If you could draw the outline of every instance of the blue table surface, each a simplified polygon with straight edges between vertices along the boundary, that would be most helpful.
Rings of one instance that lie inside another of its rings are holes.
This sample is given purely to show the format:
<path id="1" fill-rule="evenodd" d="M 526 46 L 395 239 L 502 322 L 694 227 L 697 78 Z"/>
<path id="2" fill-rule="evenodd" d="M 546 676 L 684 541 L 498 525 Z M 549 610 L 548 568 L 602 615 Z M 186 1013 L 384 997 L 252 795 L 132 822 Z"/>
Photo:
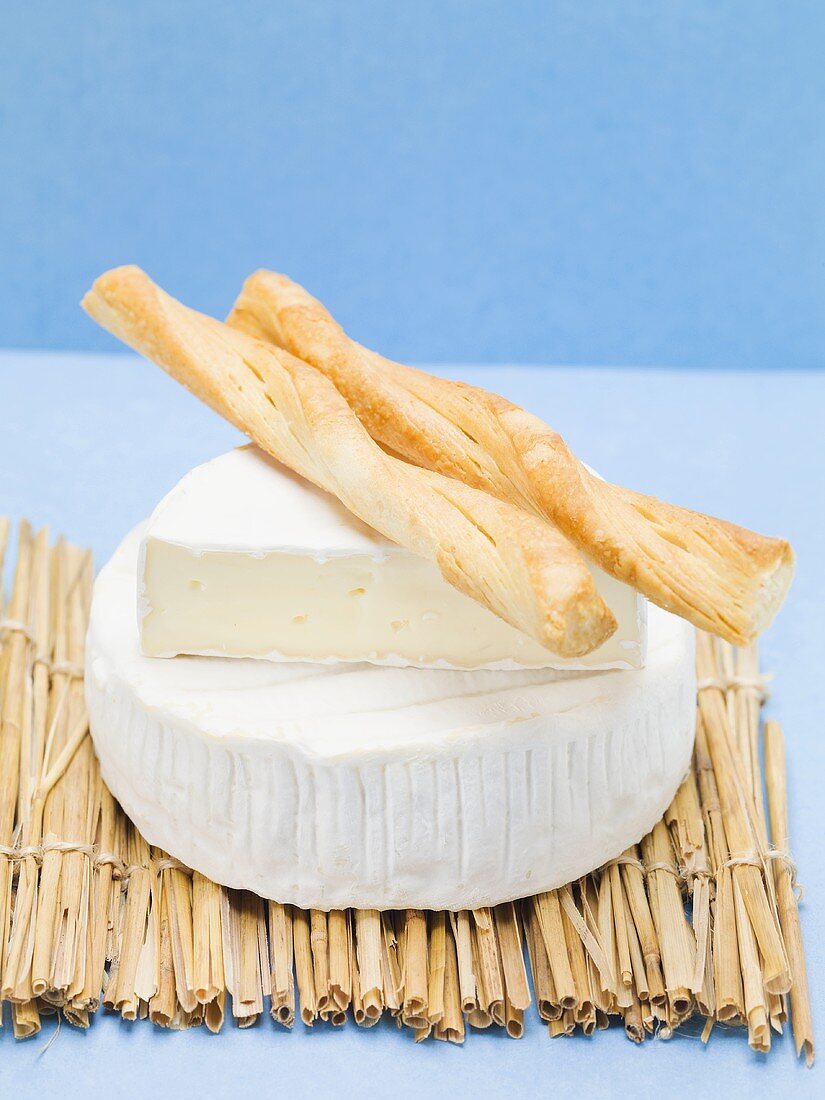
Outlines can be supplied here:
<path id="1" fill-rule="evenodd" d="M 797 576 L 786 606 L 762 642 L 763 664 L 776 675 L 768 712 L 784 723 L 789 751 L 792 845 L 806 890 L 802 914 L 816 1020 L 822 1023 L 825 877 L 822 859 L 823 779 L 822 623 L 825 612 L 823 481 L 825 474 L 825 372 L 687 373 L 668 370 L 456 366 L 437 370 L 499 391 L 534 411 L 563 433 L 580 456 L 610 479 L 793 541 L 799 559 Z M 447 1095 L 460 1088 L 469 1097 L 535 1093 L 572 1085 L 579 1095 L 673 1095 L 674 1082 L 691 1095 L 814 1095 L 824 1088 L 820 1070 L 807 1071 L 795 1060 L 789 1035 L 776 1041 L 768 1058 L 751 1053 L 742 1034 L 716 1028 L 706 1049 L 693 1033 L 634 1047 L 617 1028 L 590 1038 L 552 1039 L 530 1011 L 525 1036 L 517 1043 L 494 1032 L 471 1032 L 462 1049 L 431 1041 L 417 1046 L 388 1020 L 366 1034 L 356 1027 L 279 1030 L 266 1015 L 248 1032 L 229 1026 L 216 1038 L 202 1029 L 175 1034 L 101 1015 L 85 1033 L 64 1025 L 47 1051 L 55 1024 L 47 1020 L 39 1038 L 16 1044 L 7 1025 L 0 1035 L 0 1092 L 7 1096 L 88 1096 L 95 1088 L 114 1087 L 121 1096 L 229 1095 L 281 1089 L 294 1095 L 347 1094 L 357 1089 L 398 1098 Z M 158 371 L 132 356 L 4 352 L 0 356 L 0 512 L 49 526 L 106 559 L 121 538 L 189 468 L 238 443 L 237 433 Z"/>

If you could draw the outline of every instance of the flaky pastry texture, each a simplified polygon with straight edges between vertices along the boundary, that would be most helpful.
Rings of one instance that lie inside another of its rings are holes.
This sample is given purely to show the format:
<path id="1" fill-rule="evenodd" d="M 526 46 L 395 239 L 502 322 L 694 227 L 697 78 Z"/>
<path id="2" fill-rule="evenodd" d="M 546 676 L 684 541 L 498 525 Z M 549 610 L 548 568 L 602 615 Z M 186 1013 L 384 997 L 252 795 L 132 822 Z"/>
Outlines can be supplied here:
<path id="1" fill-rule="evenodd" d="M 161 367 L 278 460 L 338 498 L 356 516 L 392 540 L 435 562 L 448 582 L 554 652 L 565 657 L 583 656 L 605 641 L 616 628 L 615 619 L 598 594 L 587 565 L 572 545 L 550 523 L 459 481 L 389 456 L 372 440 L 335 386 L 319 371 L 289 354 L 186 307 L 165 293 L 137 267 L 122 267 L 101 275 L 83 301 L 83 307 L 102 326 Z"/>
<path id="2" fill-rule="evenodd" d="M 559 434 L 536 417 L 503 398 L 473 386 L 445 380 L 385 359 L 352 341 L 319 301 L 285 276 L 261 270 L 247 280 L 229 318 L 230 325 L 278 345 L 323 371 L 343 394 L 373 438 L 398 455 L 528 509 L 552 521 L 592 561 L 619 580 L 628 583 L 658 605 L 735 644 L 747 644 L 770 623 L 782 603 L 793 576 L 794 556 L 789 543 L 607 483 L 593 475 L 574 455 Z"/>

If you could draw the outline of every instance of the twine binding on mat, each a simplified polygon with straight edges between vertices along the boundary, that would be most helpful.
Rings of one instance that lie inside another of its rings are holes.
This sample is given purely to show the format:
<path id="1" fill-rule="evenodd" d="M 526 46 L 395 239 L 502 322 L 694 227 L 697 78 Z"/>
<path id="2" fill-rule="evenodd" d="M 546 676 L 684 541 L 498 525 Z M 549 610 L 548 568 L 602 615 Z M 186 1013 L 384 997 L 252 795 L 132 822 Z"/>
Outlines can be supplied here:
<path id="1" fill-rule="evenodd" d="M 645 878 L 657 871 L 667 872 L 682 884 L 688 886 L 696 879 L 716 881 L 722 870 L 739 866 L 752 866 L 762 869 L 767 862 L 778 861 L 787 869 L 791 877 L 792 887 L 800 900 L 804 895 L 804 889 L 799 882 L 797 865 L 789 851 L 770 847 L 762 854 L 755 851 L 729 857 L 713 872 L 704 868 L 692 869 L 661 861 L 645 864 L 637 857 L 622 855 L 606 862 L 600 870 L 604 871 L 612 866 L 631 866 L 639 870 Z"/>
<path id="2" fill-rule="evenodd" d="M 0 633 L 17 633 L 23 635 L 29 643 L 34 640 L 28 626 L 21 621 L 13 618 L 5 618 L 0 621 Z"/>
<path id="3" fill-rule="evenodd" d="M 41 652 L 34 655 L 32 660 L 33 665 L 41 664 L 48 668 L 52 674 L 62 674 L 74 679 L 82 680 L 84 676 L 84 669 L 80 664 L 66 660 L 53 661 L 48 654 Z M 5 618 L 0 621 L 0 633 L 16 633 L 22 635 L 29 643 L 33 644 L 35 639 L 29 627 L 21 621 L 13 618 Z"/>
<path id="4" fill-rule="evenodd" d="M 95 866 L 112 866 L 118 878 L 126 879 L 139 870 L 145 870 L 160 874 L 166 870 L 176 870 L 189 876 L 193 875 L 192 869 L 176 859 L 167 856 L 141 863 L 128 864 L 116 853 L 109 851 L 98 851 L 95 845 L 79 842 L 59 840 L 49 840 L 39 844 L 16 847 L 0 844 L 0 855 L 15 863 L 19 863 L 32 858 L 38 865 L 42 863 L 43 856 L 49 852 L 72 853 L 79 853 L 90 858 Z"/>
<path id="5" fill-rule="evenodd" d="M 52 661 L 44 655 L 39 655 L 34 659 L 36 663 L 42 663 L 46 665 L 53 675 L 65 675 L 72 679 L 82 680 L 84 677 L 84 670 L 82 666 L 69 661 Z"/>
<path id="6" fill-rule="evenodd" d="M 752 866 L 762 870 L 768 862 L 777 861 L 786 868 L 790 876 L 791 886 L 799 901 L 804 895 L 804 889 L 798 880 L 798 871 L 796 863 L 788 851 L 771 846 L 762 853 L 754 851 L 732 856 L 725 861 L 718 870 L 740 866 Z"/>
<path id="7" fill-rule="evenodd" d="M 717 676 L 700 678 L 697 682 L 697 691 L 702 691 L 710 689 L 717 689 L 724 692 L 740 690 L 756 692 L 762 704 L 769 699 L 770 695 L 768 686 L 773 677 L 769 674 L 737 675 Z"/>
<path id="8" fill-rule="evenodd" d="M 191 876 L 194 872 L 184 864 L 176 859 L 169 857 L 164 857 L 154 861 L 155 870 L 159 873 L 165 870 L 176 870 Z"/>

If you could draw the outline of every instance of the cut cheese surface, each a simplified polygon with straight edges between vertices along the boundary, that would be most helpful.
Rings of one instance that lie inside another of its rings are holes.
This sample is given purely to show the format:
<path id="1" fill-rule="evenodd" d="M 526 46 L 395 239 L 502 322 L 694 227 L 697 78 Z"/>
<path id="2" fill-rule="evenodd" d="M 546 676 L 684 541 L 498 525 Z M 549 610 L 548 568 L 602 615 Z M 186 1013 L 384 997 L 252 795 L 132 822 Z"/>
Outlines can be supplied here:
<path id="1" fill-rule="evenodd" d="M 649 830 L 670 802 L 689 765 L 695 717 L 694 631 L 683 621 L 651 607 L 648 659 L 644 670 L 571 672 L 553 670 L 463 671 L 192 657 L 158 660 L 142 655 L 134 609 L 139 544 L 144 531 L 131 534 L 96 581 L 87 648 L 86 691 L 92 732 L 104 779 L 147 840 L 218 882 L 308 908 L 476 908 L 561 886 L 620 853 Z"/>
<path id="2" fill-rule="evenodd" d="M 571 661 L 558 657 L 443 580 L 435 564 L 396 545 L 358 520 L 336 499 L 285 468 L 253 446 L 235 450 L 191 471 L 164 499 L 151 517 L 142 546 L 139 583 L 141 644 L 146 656 L 168 657 L 184 654 L 263 658 L 274 661 L 359 662 L 427 668 L 640 668 L 644 663 L 646 639 L 646 603 L 634 590 L 592 567 L 598 589 L 619 622 L 615 634 L 591 654 Z"/>

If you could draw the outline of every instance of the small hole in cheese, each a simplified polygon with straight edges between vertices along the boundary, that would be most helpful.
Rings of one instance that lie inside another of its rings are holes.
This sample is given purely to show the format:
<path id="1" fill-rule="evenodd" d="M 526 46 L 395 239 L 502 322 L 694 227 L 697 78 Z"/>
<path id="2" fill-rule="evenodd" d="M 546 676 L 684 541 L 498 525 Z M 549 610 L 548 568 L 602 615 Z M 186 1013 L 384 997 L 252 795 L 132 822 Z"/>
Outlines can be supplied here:
<path id="1" fill-rule="evenodd" d="M 190 580 L 190 588 L 194 591 L 205 591 L 205 584 L 201 581 L 196 579 Z"/>
<path id="2" fill-rule="evenodd" d="M 302 624 L 306 622 L 308 617 L 306 614 L 301 614 L 293 617 L 292 621 L 296 624 Z"/>
<path id="3" fill-rule="evenodd" d="M 365 594 L 365 587 L 357 587 L 349 591 L 349 596 L 354 597 L 359 597 Z"/>
<path id="4" fill-rule="evenodd" d="M 394 632 L 398 632 L 410 625 L 408 620 L 395 620 L 391 622 L 391 627 Z"/>

